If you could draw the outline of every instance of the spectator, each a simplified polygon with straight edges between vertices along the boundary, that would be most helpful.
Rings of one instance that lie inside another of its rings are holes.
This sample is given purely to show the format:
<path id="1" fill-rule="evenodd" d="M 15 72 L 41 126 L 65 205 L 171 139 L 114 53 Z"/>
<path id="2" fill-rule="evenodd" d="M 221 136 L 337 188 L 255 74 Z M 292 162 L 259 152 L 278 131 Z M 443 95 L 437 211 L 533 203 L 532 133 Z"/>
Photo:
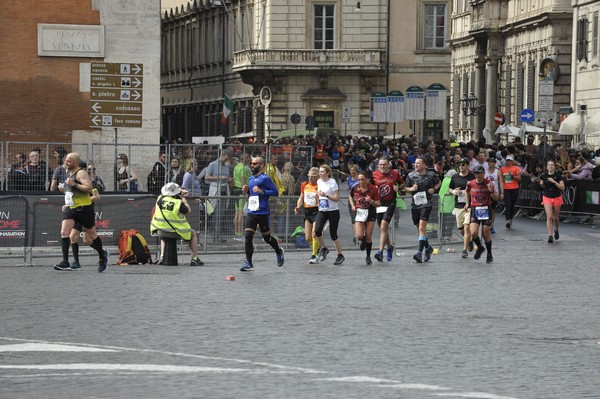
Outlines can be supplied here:
<path id="1" fill-rule="evenodd" d="M 243 234 L 243 212 L 246 202 L 245 198 L 243 196 L 242 188 L 247 182 L 250 175 L 250 158 L 247 153 L 243 153 L 240 157 L 240 162 L 234 167 L 233 174 L 233 186 L 234 186 L 232 195 L 240 198 L 236 200 L 235 206 L 234 223 L 234 240 L 239 241 L 244 241 Z"/>
<path id="2" fill-rule="evenodd" d="M 15 156 L 14 161 L 8 174 L 7 179 L 6 190 L 17 191 L 26 190 L 28 185 L 29 177 L 26 171 L 27 162 L 26 161 L 25 155 L 21 153 L 17 153 Z"/>
<path id="3" fill-rule="evenodd" d="M 178 184 L 181 187 L 183 183 L 183 176 L 185 172 L 181 166 L 181 159 L 178 157 L 173 157 L 171 160 L 171 166 L 167 174 L 167 182 L 170 182 Z"/>
<path id="4" fill-rule="evenodd" d="M 158 161 L 154 165 L 147 179 L 147 188 L 149 193 L 153 193 L 158 194 L 161 188 L 166 182 L 166 154 L 165 150 L 161 148 L 159 154 Z"/>
<path id="5" fill-rule="evenodd" d="M 579 156 L 575 161 L 575 167 L 568 171 L 568 178 L 576 180 L 592 180 L 592 173 L 593 165 L 589 162 L 582 156 Z"/>
<path id="6" fill-rule="evenodd" d="M 94 164 L 90 163 L 87 167 L 87 171 L 90 178 L 90 180 L 94 189 L 95 189 L 99 192 L 104 192 L 106 188 L 105 184 L 102 179 L 102 178 L 97 175 L 96 172 L 96 168 Z"/>
<path id="7" fill-rule="evenodd" d="M 509 229 L 512 227 L 512 220 L 514 216 L 519 190 L 519 183 L 521 179 L 521 171 L 519 167 L 515 165 L 514 157 L 511 155 L 506 156 L 506 166 L 501 168 L 504 184 L 504 196 L 506 209 L 505 214 L 506 222 L 505 227 Z"/>
<path id="8" fill-rule="evenodd" d="M 25 171 L 28 175 L 28 180 L 26 186 L 26 190 L 31 191 L 46 191 L 46 182 L 50 174 L 50 171 L 39 163 L 39 154 L 36 150 L 29 153 L 29 162 L 25 168 Z"/>
<path id="9" fill-rule="evenodd" d="M 56 168 L 54 169 L 51 180 L 50 191 L 58 191 L 58 183 L 64 183 L 67 177 L 67 173 L 65 168 L 63 164 L 64 164 L 64 158 L 67 153 L 66 149 L 60 146 L 55 148 L 54 154 L 57 164 Z"/>
<path id="10" fill-rule="evenodd" d="M 188 160 L 184 176 L 183 176 L 181 188 L 187 191 L 191 197 L 198 197 L 202 196 L 202 191 L 200 183 L 200 179 L 197 177 L 198 173 L 198 164 L 196 160 L 192 158 Z"/>
<path id="11" fill-rule="evenodd" d="M 211 220 L 213 231 L 213 235 L 215 242 L 225 242 L 221 237 L 225 223 L 224 217 L 228 205 L 228 201 L 221 197 L 226 197 L 230 195 L 230 185 L 232 173 L 228 163 L 232 155 L 232 151 L 225 148 L 219 158 L 213 161 L 208 165 L 204 179 L 210 184 L 208 193 L 209 197 L 217 197 L 210 199 L 214 209 L 213 220 Z"/>
<path id="12" fill-rule="evenodd" d="M 116 168 L 116 173 L 117 191 L 122 192 L 138 192 L 138 178 L 136 173 L 130 168 L 128 158 L 126 154 L 118 154 L 116 160 L 117 163 Z"/>

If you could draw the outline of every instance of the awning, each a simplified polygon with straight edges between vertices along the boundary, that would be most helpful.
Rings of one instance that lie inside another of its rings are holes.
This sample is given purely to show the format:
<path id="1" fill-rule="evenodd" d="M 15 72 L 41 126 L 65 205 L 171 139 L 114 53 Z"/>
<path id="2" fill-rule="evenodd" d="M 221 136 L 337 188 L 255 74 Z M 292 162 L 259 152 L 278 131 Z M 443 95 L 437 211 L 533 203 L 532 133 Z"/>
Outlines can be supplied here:
<path id="1" fill-rule="evenodd" d="M 560 135 L 580 135 L 579 127 L 580 129 L 580 116 L 572 112 L 560 125 L 559 132 Z"/>
<path id="2" fill-rule="evenodd" d="M 510 136 L 519 136 L 519 133 L 520 129 L 514 126 L 502 125 L 500 126 L 499 126 L 495 132 L 495 135 L 503 134 L 507 134 Z"/>
<path id="3" fill-rule="evenodd" d="M 520 130 L 527 134 L 539 135 L 543 135 L 544 134 L 544 130 L 543 128 L 531 125 L 522 125 Z M 554 131 L 546 129 L 545 135 L 556 135 L 560 133 L 555 131 Z"/>
<path id="4" fill-rule="evenodd" d="M 591 133 L 595 132 L 600 131 L 600 113 L 597 114 L 592 116 L 585 122 L 584 130 L 584 134 L 587 136 Z"/>
<path id="5" fill-rule="evenodd" d="M 231 139 L 237 139 L 246 138 L 255 137 L 255 133 L 252 131 L 249 132 L 241 133 L 231 136 L 228 137 Z"/>

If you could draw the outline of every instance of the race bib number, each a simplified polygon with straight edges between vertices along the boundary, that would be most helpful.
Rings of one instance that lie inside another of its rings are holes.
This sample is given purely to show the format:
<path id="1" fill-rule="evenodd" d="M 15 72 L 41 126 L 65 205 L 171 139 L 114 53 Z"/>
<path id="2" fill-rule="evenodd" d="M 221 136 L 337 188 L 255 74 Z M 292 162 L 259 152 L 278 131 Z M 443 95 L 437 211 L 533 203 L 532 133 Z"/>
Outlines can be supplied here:
<path id="1" fill-rule="evenodd" d="M 465 203 L 466 201 L 466 195 L 464 190 L 462 190 L 461 189 L 460 194 L 457 195 L 457 201 L 460 203 Z"/>
<path id="2" fill-rule="evenodd" d="M 307 207 L 313 207 L 317 205 L 316 200 L 316 194 L 313 192 L 305 192 L 304 195 L 304 202 Z"/>
<path id="3" fill-rule="evenodd" d="M 427 204 L 427 196 L 425 191 L 420 191 L 422 192 L 417 192 L 413 197 L 413 201 L 415 205 L 423 205 Z"/>
<path id="4" fill-rule="evenodd" d="M 355 221 L 360 222 L 365 222 L 367 221 L 368 213 L 368 209 L 358 209 L 357 208 L 356 213 Z"/>
<path id="5" fill-rule="evenodd" d="M 66 192 L 64 196 L 65 204 L 65 205 L 69 206 L 73 206 L 75 205 L 73 199 L 73 192 Z"/>
<path id="6" fill-rule="evenodd" d="M 336 159 L 332 161 L 332 165 L 334 168 L 338 168 L 340 164 L 339 160 Z"/>
<path id="7" fill-rule="evenodd" d="M 385 213 L 387 211 L 388 207 L 386 206 L 380 206 L 376 208 L 376 213 Z"/>
<path id="8" fill-rule="evenodd" d="M 512 174 L 508 173 L 507 173 L 503 175 L 504 179 L 505 184 L 506 183 L 509 183 L 513 182 L 513 178 Z"/>
<path id="9" fill-rule="evenodd" d="M 319 199 L 319 208 L 322 209 L 328 209 L 329 207 L 329 201 L 326 199 Z"/>
<path id="10" fill-rule="evenodd" d="M 248 210 L 251 211 L 258 211 L 260 206 L 259 197 L 257 196 L 250 196 L 248 202 Z"/>
<path id="11" fill-rule="evenodd" d="M 479 207 L 475 207 L 475 215 L 478 221 L 479 220 L 488 220 L 489 218 L 489 210 L 488 206 L 477 206 Z"/>

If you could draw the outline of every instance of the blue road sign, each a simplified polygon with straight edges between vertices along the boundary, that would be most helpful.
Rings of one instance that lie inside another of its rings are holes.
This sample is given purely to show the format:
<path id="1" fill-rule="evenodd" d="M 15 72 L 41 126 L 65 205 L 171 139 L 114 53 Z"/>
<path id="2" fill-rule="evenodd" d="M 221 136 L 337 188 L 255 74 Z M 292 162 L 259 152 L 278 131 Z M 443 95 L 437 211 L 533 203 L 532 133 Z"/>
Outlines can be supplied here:
<path id="1" fill-rule="evenodd" d="M 520 116 L 521 120 L 526 123 L 530 123 L 533 122 L 535 115 L 534 111 L 530 109 L 526 108 L 521 111 Z"/>

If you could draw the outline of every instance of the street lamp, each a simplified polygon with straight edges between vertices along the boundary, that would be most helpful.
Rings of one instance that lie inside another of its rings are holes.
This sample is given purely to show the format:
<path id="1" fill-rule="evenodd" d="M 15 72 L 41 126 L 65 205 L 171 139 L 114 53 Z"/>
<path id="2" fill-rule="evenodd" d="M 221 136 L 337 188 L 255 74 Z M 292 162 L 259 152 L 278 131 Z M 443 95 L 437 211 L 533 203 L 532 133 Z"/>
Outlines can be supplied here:
<path id="1" fill-rule="evenodd" d="M 359 1 L 357 1 L 356 7 L 354 11 L 356 12 L 360 12 L 362 11 L 361 6 L 361 2 Z"/>
<path id="2" fill-rule="evenodd" d="M 485 111 L 485 104 L 478 104 L 478 98 L 472 92 L 469 96 L 463 95 L 460 100 L 461 104 L 461 108 L 465 116 L 482 115 Z"/>

